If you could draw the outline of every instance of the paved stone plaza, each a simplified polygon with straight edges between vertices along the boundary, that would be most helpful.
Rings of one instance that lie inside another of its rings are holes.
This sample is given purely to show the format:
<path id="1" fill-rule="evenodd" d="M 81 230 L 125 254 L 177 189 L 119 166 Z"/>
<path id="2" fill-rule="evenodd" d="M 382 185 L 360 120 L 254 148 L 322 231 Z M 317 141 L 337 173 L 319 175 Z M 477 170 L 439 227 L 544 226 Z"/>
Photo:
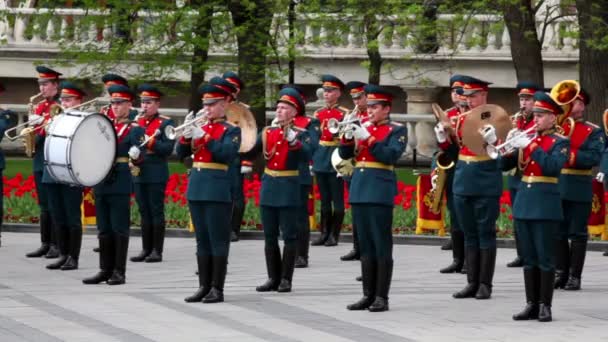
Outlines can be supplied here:
<path id="1" fill-rule="evenodd" d="M 513 249 L 499 249 L 493 299 L 487 301 L 451 299 L 451 293 L 465 285 L 465 275 L 440 275 L 438 269 L 450 261 L 450 252 L 443 252 L 436 246 L 395 245 L 395 268 L 390 300 L 391 310 L 385 313 L 349 312 L 344 307 L 361 296 L 361 285 L 354 279 L 360 270 L 358 262 L 341 262 L 338 258 L 350 248 L 350 243 L 341 244 L 337 248 L 311 247 L 311 268 L 295 270 L 294 292 L 287 294 L 258 294 L 253 288 L 266 279 L 262 240 L 244 240 L 233 244 L 225 290 L 226 302 L 222 304 L 186 304 L 182 299 L 194 291 L 197 283 L 195 274 L 194 240 L 187 238 L 167 238 L 164 259 L 162 264 L 127 263 L 127 285 L 112 287 L 107 285 L 85 286 L 80 280 L 95 273 L 98 267 L 98 256 L 91 251 L 97 241 L 93 235 L 85 235 L 79 271 L 49 271 L 44 268 L 48 259 L 25 259 L 24 253 L 38 246 L 39 234 L 3 233 L 0 252 L 0 341 L 135 341 L 462 341 L 608 341 L 608 259 L 597 252 L 589 252 L 583 276 L 583 290 L 575 293 L 556 292 L 554 302 L 554 322 L 542 324 L 537 322 L 513 322 L 510 316 L 524 306 L 522 269 L 508 269 L 503 265 L 515 255 Z M 131 255 L 139 251 L 140 238 L 131 239 Z"/>

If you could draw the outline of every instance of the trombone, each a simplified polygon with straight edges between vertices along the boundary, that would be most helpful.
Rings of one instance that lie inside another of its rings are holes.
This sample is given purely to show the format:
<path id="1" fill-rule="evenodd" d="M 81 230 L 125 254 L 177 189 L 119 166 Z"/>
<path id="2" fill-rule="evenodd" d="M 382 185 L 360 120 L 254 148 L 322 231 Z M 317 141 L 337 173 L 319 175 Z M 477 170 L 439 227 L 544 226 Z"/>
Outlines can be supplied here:
<path id="1" fill-rule="evenodd" d="M 531 141 L 537 136 L 535 131 L 538 126 L 534 125 L 529 128 L 525 130 L 514 133 L 511 137 L 501 144 L 495 146 L 495 145 L 488 144 L 486 147 L 486 151 L 491 159 L 496 159 L 499 155 L 504 156 L 510 154 L 517 149 L 512 145 L 514 141 L 524 138 Z M 534 135 L 530 136 L 533 131 Z"/>
<path id="2" fill-rule="evenodd" d="M 187 119 L 192 116 L 193 112 L 192 110 L 186 117 L 187 118 L 184 123 L 176 127 L 172 126 L 166 126 L 164 130 L 164 134 L 168 139 L 173 140 L 178 137 L 183 135 L 186 129 L 192 126 L 201 125 L 205 125 L 207 121 L 207 110 L 203 109 L 194 114 L 194 118 Z"/>

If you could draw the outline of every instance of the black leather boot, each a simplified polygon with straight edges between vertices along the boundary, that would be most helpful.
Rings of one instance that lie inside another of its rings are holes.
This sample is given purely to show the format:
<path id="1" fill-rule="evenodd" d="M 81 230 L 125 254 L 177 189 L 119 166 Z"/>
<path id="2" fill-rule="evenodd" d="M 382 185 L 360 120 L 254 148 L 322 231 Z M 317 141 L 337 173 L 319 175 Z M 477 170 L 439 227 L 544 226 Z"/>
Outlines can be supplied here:
<path id="1" fill-rule="evenodd" d="M 239 241 L 240 237 L 240 231 L 245 208 L 234 205 L 233 206 L 231 222 L 231 242 L 234 242 Z"/>
<path id="2" fill-rule="evenodd" d="M 151 263 L 162 262 L 162 257 L 164 244 L 165 234 L 165 224 L 162 224 L 154 226 L 153 239 L 153 249 L 151 253 L 143 260 L 147 263 Z"/>
<path id="3" fill-rule="evenodd" d="M 114 240 L 112 235 L 100 234 L 98 238 L 100 247 L 99 260 L 100 271 L 95 275 L 91 277 L 83 279 L 83 284 L 98 284 L 107 281 L 111 277 L 114 266 L 114 254 L 115 256 L 114 247 Z"/>
<path id="4" fill-rule="evenodd" d="M 320 233 L 318 237 L 311 241 L 311 246 L 318 246 L 323 245 L 328 238 L 331 227 L 330 222 L 331 224 L 331 211 L 321 211 L 320 216 Z"/>
<path id="5" fill-rule="evenodd" d="M 219 303 L 224 301 L 224 297 L 223 292 L 225 280 L 227 270 L 227 266 L 228 256 L 212 256 L 212 274 L 211 289 L 209 292 L 202 300 L 203 303 Z"/>
<path id="6" fill-rule="evenodd" d="M 517 254 L 514 260 L 506 264 L 507 267 L 522 267 L 523 265 L 523 260 L 521 257 L 522 254 L 520 245 L 518 241 L 516 230 L 514 228 L 513 232 L 513 236 L 516 248 L 516 252 Z"/>
<path id="7" fill-rule="evenodd" d="M 308 216 L 307 212 L 305 213 L 299 213 L 299 215 L 306 215 L 306 218 L 302 217 L 298 225 L 298 236 L 296 257 L 295 266 L 297 268 L 304 268 L 308 267 L 308 263 L 310 242 L 310 225 Z M 303 208 L 300 210 L 305 210 L 308 208 Z"/>
<path id="8" fill-rule="evenodd" d="M 294 243 L 289 245 L 285 245 L 283 249 L 281 280 L 279 285 L 277 289 L 278 292 L 291 292 L 293 275 L 294 271 L 294 266 L 296 251 L 296 247 Z"/>
<path id="9" fill-rule="evenodd" d="M 78 263 L 81 247 L 82 240 L 82 236 L 83 232 L 81 228 L 79 229 L 69 230 L 69 254 L 68 258 L 65 263 L 61 266 L 61 270 L 64 271 L 70 270 L 74 270 L 78 269 Z"/>
<path id="10" fill-rule="evenodd" d="M 538 320 L 541 322 L 547 322 L 552 321 L 552 314 L 551 310 L 554 287 L 553 284 L 555 277 L 554 271 L 540 271 L 540 296 L 539 298 L 540 302 Z"/>
<path id="11" fill-rule="evenodd" d="M 211 289 L 212 267 L 212 257 L 209 255 L 197 256 L 198 275 L 199 283 L 199 287 L 196 292 L 192 295 L 185 298 L 185 302 L 200 302 L 208 294 Z"/>
<path id="12" fill-rule="evenodd" d="M 495 267 L 496 257 L 496 247 L 488 249 L 480 249 L 480 284 L 477 292 L 475 296 L 476 299 L 488 299 L 491 297 L 492 289 L 492 284 Z"/>
<path id="13" fill-rule="evenodd" d="M 69 253 L 70 251 L 69 247 L 70 239 L 70 235 L 69 237 L 70 231 L 65 227 L 60 227 L 53 225 L 55 232 L 55 237 L 57 246 L 60 252 L 60 256 L 57 261 L 46 266 L 47 269 L 59 269 L 67 262 Z"/>
<path id="14" fill-rule="evenodd" d="M 55 244 L 50 244 L 49 249 L 45 256 L 43 256 L 47 259 L 51 259 L 58 258 L 60 254 L 59 250 Z"/>
<path id="15" fill-rule="evenodd" d="M 142 220 L 141 227 L 142 251 L 136 256 L 131 257 L 130 260 L 133 262 L 143 262 L 146 258 L 152 251 L 152 225 Z"/>
<path id="16" fill-rule="evenodd" d="M 388 311 L 389 309 L 388 295 L 391 283 L 392 278 L 393 266 L 393 260 L 378 260 L 377 263 L 376 288 L 375 301 L 367 308 L 371 312 L 377 312 Z"/>
<path id="17" fill-rule="evenodd" d="M 375 298 L 376 288 L 376 283 L 377 267 L 375 260 L 371 260 L 366 257 L 361 257 L 360 262 L 361 260 L 362 285 L 363 291 L 363 297 L 356 302 L 347 306 L 347 310 L 363 310 L 368 309 L 370 305 L 374 302 Z"/>
<path id="18" fill-rule="evenodd" d="M 451 235 L 453 260 L 451 264 L 444 268 L 440 269 L 440 273 L 458 273 L 462 270 L 464 262 L 464 232 L 455 230 L 452 230 L 452 237 Z"/>
<path id="19" fill-rule="evenodd" d="M 466 250 L 465 255 L 467 266 L 467 285 L 460 291 L 453 294 L 453 297 L 458 299 L 463 298 L 470 298 L 475 297 L 479 287 L 479 282 L 480 254 L 480 250 L 474 247 L 468 247 Z"/>
<path id="20" fill-rule="evenodd" d="M 268 277 L 265 283 L 261 285 L 256 287 L 256 292 L 263 292 L 276 291 L 279 285 L 281 276 L 281 259 L 280 250 L 278 245 L 273 246 L 265 246 L 265 258 Z"/>
<path id="21" fill-rule="evenodd" d="M 56 233 L 49 213 L 48 212 L 44 215 L 41 214 L 41 218 L 44 217 L 45 223 L 50 228 L 48 229 L 49 233 L 48 241 L 50 242 L 48 251 L 44 257 L 48 259 L 53 259 L 59 257 L 60 253 L 58 246 L 56 242 L 57 238 L 56 237 Z"/>
<path id="22" fill-rule="evenodd" d="M 334 211 L 331 222 L 331 232 L 328 237 L 325 243 L 325 246 L 335 246 L 338 244 L 342 226 L 344 218 L 344 211 Z"/>
<path id="23" fill-rule="evenodd" d="M 575 291 L 581 289 L 581 277 L 584 265 L 586 254 L 587 243 L 586 239 L 581 241 L 571 241 L 570 274 L 569 278 L 563 290 Z"/>
<path id="24" fill-rule="evenodd" d="M 538 319 L 539 309 L 539 299 L 540 277 L 540 271 L 537 267 L 529 269 L 524 268 L 523 272 L 524 274 L 524 278 L 526 301 L 526 305 L 522 311 L 516 314 L 514 314 L 512 318 L 517 321 L 521 320 L 525 320 Z"/>
<path id="25" fill-rule="evenodd" d="M 566 284 L 568 280 L 569 276 L 570 248 L 568 240 L 555 240 L 555 258 L 556 268 L 555 273 L 554 288 L 558 289 L 563 288 Z"/>
<path id="26" fill-rule="evenodd" d="M 356 227 L 353 222 L 352 228 L 353 240 L 353 248 L 350 252 L 345 255 L 344 255 L 339 258 L 343 261 L 349 261 L 358 260 L 360 259 L 359 244 Z"/>
<path id="27" fill-rule="evenodd" d="M 113 272 L 111 276 L 107 281 L 108 285 L 120 285 L 126 283 L 126 262 L 128 250 L 129 240 L 129 235 L 120 235 L 116 234 L 114 239 L 115 243 L 115 261 L 114 268 Z"/>
<path id="28" fill-rule="evenodd" d="M 50 236 L 52 227 L 49 223 L 50 217 L 49 213 L 44 211 L 40 213 L 39 221 L 40 219 L 41 242 L 41 246 L 37 249 L 33 251 L 26 254 L 26 257 L 30 258 L 34 258 L 41 257 L 47 254 L 49 250 L 50 246 Z"/>

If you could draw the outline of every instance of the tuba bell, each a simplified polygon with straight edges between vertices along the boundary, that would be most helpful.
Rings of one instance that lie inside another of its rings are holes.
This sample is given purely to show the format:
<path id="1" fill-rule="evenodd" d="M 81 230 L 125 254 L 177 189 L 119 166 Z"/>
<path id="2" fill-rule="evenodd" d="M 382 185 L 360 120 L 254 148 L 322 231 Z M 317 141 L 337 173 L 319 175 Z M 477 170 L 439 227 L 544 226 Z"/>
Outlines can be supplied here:
<path id="1" fill-rule="evenodd" d="M 551 90 L 550 95 L 556 103 L 562 107 L 563 113 L 564 114 L 558 115 L 557 121 L 558 125 L 562 125 L 570 115 L 572 109 L 572 105 L 574 101 L 580 93 L 581 89 L 580 85 L 577 81 L 573 80 L 565 80 L 556 84 Z"/>
<path id="2" fill-rule="evenodd" d="M 436 186 L 431 192 L 431 198 L 432 200 L 430 209 L 433 213 L 437 214 L 440 212 L 440 208 L 447 183 L 446 184 L 447 176 L 447 172 L 456 165 L 448 154 L 442 151 L 436 154 L 436 166 L 434 170 L 438 176 L 436 182 Z"/>

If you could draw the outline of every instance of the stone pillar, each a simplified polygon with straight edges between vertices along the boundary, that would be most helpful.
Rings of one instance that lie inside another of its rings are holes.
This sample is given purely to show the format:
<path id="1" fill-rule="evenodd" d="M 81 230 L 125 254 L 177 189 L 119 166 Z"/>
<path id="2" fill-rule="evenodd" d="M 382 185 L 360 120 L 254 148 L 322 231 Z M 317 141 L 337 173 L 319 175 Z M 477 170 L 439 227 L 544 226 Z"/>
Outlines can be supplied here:
<path id="1" fill-rule="evenodd" d="M 412 122 L 408 124 L 408 151 L 410 154 L 415 146 L 418 156 L 426 157 L 430 159 L 437 148 L 437 144 L 433 128 L 434 122 Z M 441 89 L 438 87 L 421 87 L 401 86 L 407 94 L 407 114 L 433 114 L 431 104 L 437 102 L 439 93 Z"/>

